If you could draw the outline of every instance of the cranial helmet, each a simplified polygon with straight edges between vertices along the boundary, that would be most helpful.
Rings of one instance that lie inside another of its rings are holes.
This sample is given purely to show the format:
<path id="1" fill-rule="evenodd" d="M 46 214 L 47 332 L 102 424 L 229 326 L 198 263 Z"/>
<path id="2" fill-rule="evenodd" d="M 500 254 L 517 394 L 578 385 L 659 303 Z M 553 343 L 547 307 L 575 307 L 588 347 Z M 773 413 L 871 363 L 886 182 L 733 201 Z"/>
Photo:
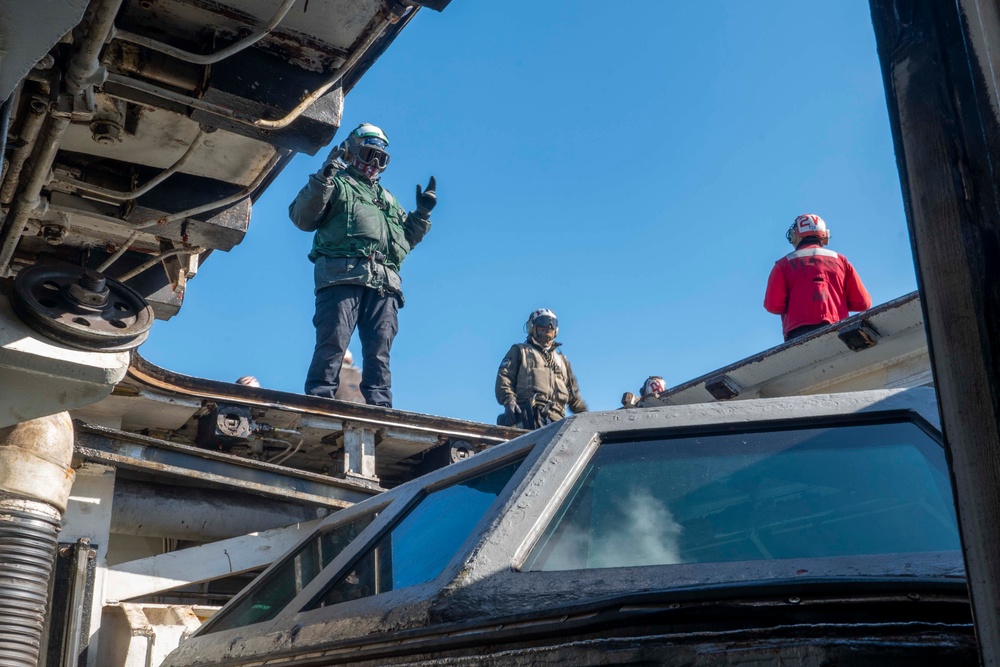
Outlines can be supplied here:
<path id="1" fill-rule="evenodd" d="M 830 233 L 824 220 L 817 215 L 813 214 L 804 214 L 797 217 L 786 233 L 786 238 L 793 246 L 797 246 L 805 238 L 811 236 L 817 237 L 822 245 L 826 245 L 829 243 Z"/>
<path id="2" fill-rule="evenodd" d="M 641 389 L 641 396 L 645 397 L 655 393 L 660 393 L 666 390 L 666 385 L 664 379 L 659 376 L 650 376 L 645 381 Z"/>
<path id="3" fill-rule="evenodd" d="M 362 123 L 349 134 L 343 146 L 345 160 L 369 178 L 373 178 L 383 171 L 388 165 L 390 158 L 387 148 L 389 144 L 387 137 L 381 129 L 371 124 Z"/>
<path id="4" fill-rule="evenodd" d="M 558 322 L 557 317 L 552 310 L 545 308 L 535 310 L 531 313 L 525 325 L 525 329 L 529 336 L 539 342 L 545 344 L 549 343 L 554 340 L 558 332 Z"/>

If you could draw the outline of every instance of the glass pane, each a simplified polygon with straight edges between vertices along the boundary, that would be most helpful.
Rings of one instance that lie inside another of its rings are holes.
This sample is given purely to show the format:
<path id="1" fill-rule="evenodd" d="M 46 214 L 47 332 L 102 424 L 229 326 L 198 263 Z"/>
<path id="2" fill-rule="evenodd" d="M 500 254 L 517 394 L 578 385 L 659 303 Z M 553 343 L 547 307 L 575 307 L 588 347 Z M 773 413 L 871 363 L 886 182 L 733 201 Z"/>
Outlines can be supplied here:
<path id="1" fill-rule="evenodd" d="M 312 608 L 325 606 L 427 582 L 438 576 L 488 510 L 521 463 L 521 460 L 430 493 L 344 575 L 329 588 Z"/>
<path id="2" fill-rule="evenodd" d="M 912 422 L 609 443 L 599 447 L 559 512 L 529 556 L 527 570 L 557 570 L 952 550 L 959 550 L 959 536 L 943 448 Z"/>
<path id="3" fill-rule="evenodd" d="M 344 549 L 373 521 L 378 513 L 372 513 L 317 534 L 264 579 L 252 584 L 256 590 L 235 606 L 222 611 L 207 629 L 208 633 L 252 624 L 273 619 L 297 595 Z"/>

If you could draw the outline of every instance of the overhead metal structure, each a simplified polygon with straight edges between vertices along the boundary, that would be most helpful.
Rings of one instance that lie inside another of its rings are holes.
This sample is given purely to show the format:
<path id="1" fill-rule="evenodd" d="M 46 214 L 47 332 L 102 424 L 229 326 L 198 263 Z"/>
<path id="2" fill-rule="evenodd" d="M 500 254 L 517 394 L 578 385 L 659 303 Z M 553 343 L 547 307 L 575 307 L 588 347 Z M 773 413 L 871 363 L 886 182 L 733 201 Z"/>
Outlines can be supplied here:
<path id="1" fill-rule="evenodd" d="M 870 6 L 882 70 L 906 213 L 911 237 L 933 371 L 953 478 L 982 664 L 1000 665 L 1000 471 L 1000 268 L 1000 191 L 996 185 L 1000 166 L 1000 87 L 995 73 L 1000 69 L 1000 12 L 996 3 L 979 0 L 871 0 Z"/>
<path id="2" fill-rule="evenodd" d="M 48 2 L 5 2 L 0 9 L 0 423 L 4 465 L 0 475 L 0 552 L 16 555 L 3 579 L 15 585 L 2 596 L 15 610 L 0 617 L 4 665 L 97 665 L 108 560 L 138 563 L 122 570 L 109 591 L 151 595 L 171 586 L 153 576 L 143 588 L 129 583 L 151 559 L 178 549 L 311 520 L 379 492 L 375 448 L 401 447 L 401 460 L 447 444 L 435 457 L 469 455 L 481 444 L 415 427 L 398 436 L 389 426 L 352 428 L 336 440 L 345 422 L 327 418 L 316 431 L 331 440 L 313 443 L 302 411 L 278 424 L 267 407 L 241 397 L 209 405 L 191 393 L 177 400 L 162 383 L 147 392 L 163 399 L 151 410 L 176 420 L 190 406 L 191 431 L 178 437 L 158 422 L 123 432 L 112 410 L 143 401 L 130 377 L 130 352 L 144 340 L 154 319 L 168 319 L 179 311 L 191 280 L 210 253 L 233 249 L 246 235 L 253 203 L 297 152 L 314 154 L 332 141 L 342 118 L 344 97 L 423 6 L 443 10 L 446 0 L 56 0 Z M 239 569 L 197 571 L 197 556 L 190 556 L 186 574 L 208 582 L 266 565 L 289 538 L 275 536 L 228 546 Z M 69 447 L 59 455 L 24 454 L 18 432 L 60 414 Z M 97 409 L 96 424 L 75 423 L 76 440 L 66 412 L 108 400 L 118 407 Z M 322 448 L 330 475 L 277 465 L 299 463 Z M 22 553 L 40 521 L 48 531 L 28 557 Z M 187 596 L 231 594 L 205 583 L 184 592 Z M 155 651 L 165 652 L 181 635 L 165 630 Z M 235 520 L 228 525 L 207 519 L 222 507 Z M 17 610 L 20 595 L 31 596 L 33 608 Z M 69 501 L 53 491 L 73 483 Z M 148 565 L 166 572 L 165 558 Z M 190 626 L 192 612 L 176 617 Z M 386 484 L 397 471 L 386 469 Z"/>

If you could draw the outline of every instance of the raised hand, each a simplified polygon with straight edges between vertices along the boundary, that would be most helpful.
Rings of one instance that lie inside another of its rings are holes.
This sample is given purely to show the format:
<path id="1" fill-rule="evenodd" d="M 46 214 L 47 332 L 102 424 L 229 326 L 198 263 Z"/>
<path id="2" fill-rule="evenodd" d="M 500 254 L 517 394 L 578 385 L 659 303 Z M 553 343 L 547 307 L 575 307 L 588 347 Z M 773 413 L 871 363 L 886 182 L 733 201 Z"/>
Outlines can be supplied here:
<path id="1" fill-rule="evenodd" d="M 425 190 L 418 184 L 416 187 L 416 193 L 417 213 L 427 217 L 437 203 L 436 192 L 436 180 L 434 176 L 431 176 Z"/>

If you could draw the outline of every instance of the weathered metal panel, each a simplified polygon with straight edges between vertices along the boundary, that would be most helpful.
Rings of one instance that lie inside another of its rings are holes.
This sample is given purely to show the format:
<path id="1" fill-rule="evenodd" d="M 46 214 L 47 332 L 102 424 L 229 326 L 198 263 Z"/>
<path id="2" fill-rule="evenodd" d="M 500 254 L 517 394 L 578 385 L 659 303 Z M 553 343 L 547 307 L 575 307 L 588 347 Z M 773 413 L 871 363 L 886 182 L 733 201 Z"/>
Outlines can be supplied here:
<path id="1" fill-rule="evenodd" d="M 781 423 L 910 414 L 919 422 L 936 423 L 934 392 L 926 388 L 669 407 L 577 415 L 386 492 L 378 503 L 391 503 L 358 539 L 336 557 L 323 576 L 312 581 L 273 621 L 194 637 L 167 661 L 178 666 L 196 658 L 205 664 L 386 664 L 472 664 L 486 656 L 499 656 L 493 664 L 516 664 L 543 656 L 570 664 L 594 664 L 598 647 L 615 637 L 632 637 L 632 645 L 656 665 L 682 654 L 676 646 L 698 645 L 702 655 L 717 653 L 721 664 L 747 664 L 750 659 L 841 659 L 840 647 L 856 646 L 873 666 L 883 660 L 907 661 L 927 650 L 967 660 L 973 645 L 960 552 L 841 556 L 541 572 L 518 571 L 522 561 L 604 435 L 647 437 L 651 434 L 690 433 L 692 428 L 744 428 L 755 422 Z M 482 520 L 436 580 L 326 607 L 312 606 L 333 578 L 340 576 L 426 492 L 528 451 L 516 482 L 498 498 L 494 514 Z M 370 502 L 350 509 L 356 514 L 370 508 Z M 331 526 L 343 518 L 335 515 L 322 524 Z"/>
<path id="2" fill-rule="evenodd" d="M 1000 117 L 996 73 L 1000 20 L 995 1 L 870 0 L 871 13 L 882 70 L 900 180 L 930 342 L 930 350 L 952 473 L 983 665 L 1000 665 L 1000 626 L 996 617 L 1000 602 L 1000 336 L 1000 202 L 996 179 L 1000 162 Z"/>
<path id="3" fill-rule="evenodd" d="M 341 508 L 375 495 L 375 491 L 366 486 L 310 473 L 298 471 L 221 453 L 78 423 L 76 447 L 76 454 L 86 460 L 122 468 L 155 472 L 168 477 L 183 477 L 212 486 L 227 488 L 324 507 Z"/>
<path id="4" fill-rule="evenodd" d="M 238 573 L 266 567 L 297 544 L 314 530 L 320 520 L 316 519 L 284 527 L 257 532 L 115 565 L 107 570 L 104 597 L 106 603 L 112 604 L 122 601 L 142 597 L 195 583 L 204 582 Z"/>
<path id="5" fill-rule="evenodd" d="M 0 100 L 7 99 L 20 81 L 38 61 L 42 59 L 53 45 L 81 21 L 90 0 L 56 0 L 45 2 L 4 2 L 0 7 L 0 52 L 3 56 L 0 60 Z"/>
<path id="6" fill-rule="evenodd" d="M 920 386 L 929 382 L 930 365 L 918 294 L 913 292 L 800 338 L 782 344 L 682 384 L 643 402 L 644 406 L 679 405 L 720 400 L 734 400 L 888 388 Z M 858 325 L 867 322 L 879 335 L 877 343 L 867 349 L 851 350 L 837 335 L 842 331 Z M 710 392 L 711 385 L 722 377 L 726 377 L 735 389 L 718 398 Z"/>

